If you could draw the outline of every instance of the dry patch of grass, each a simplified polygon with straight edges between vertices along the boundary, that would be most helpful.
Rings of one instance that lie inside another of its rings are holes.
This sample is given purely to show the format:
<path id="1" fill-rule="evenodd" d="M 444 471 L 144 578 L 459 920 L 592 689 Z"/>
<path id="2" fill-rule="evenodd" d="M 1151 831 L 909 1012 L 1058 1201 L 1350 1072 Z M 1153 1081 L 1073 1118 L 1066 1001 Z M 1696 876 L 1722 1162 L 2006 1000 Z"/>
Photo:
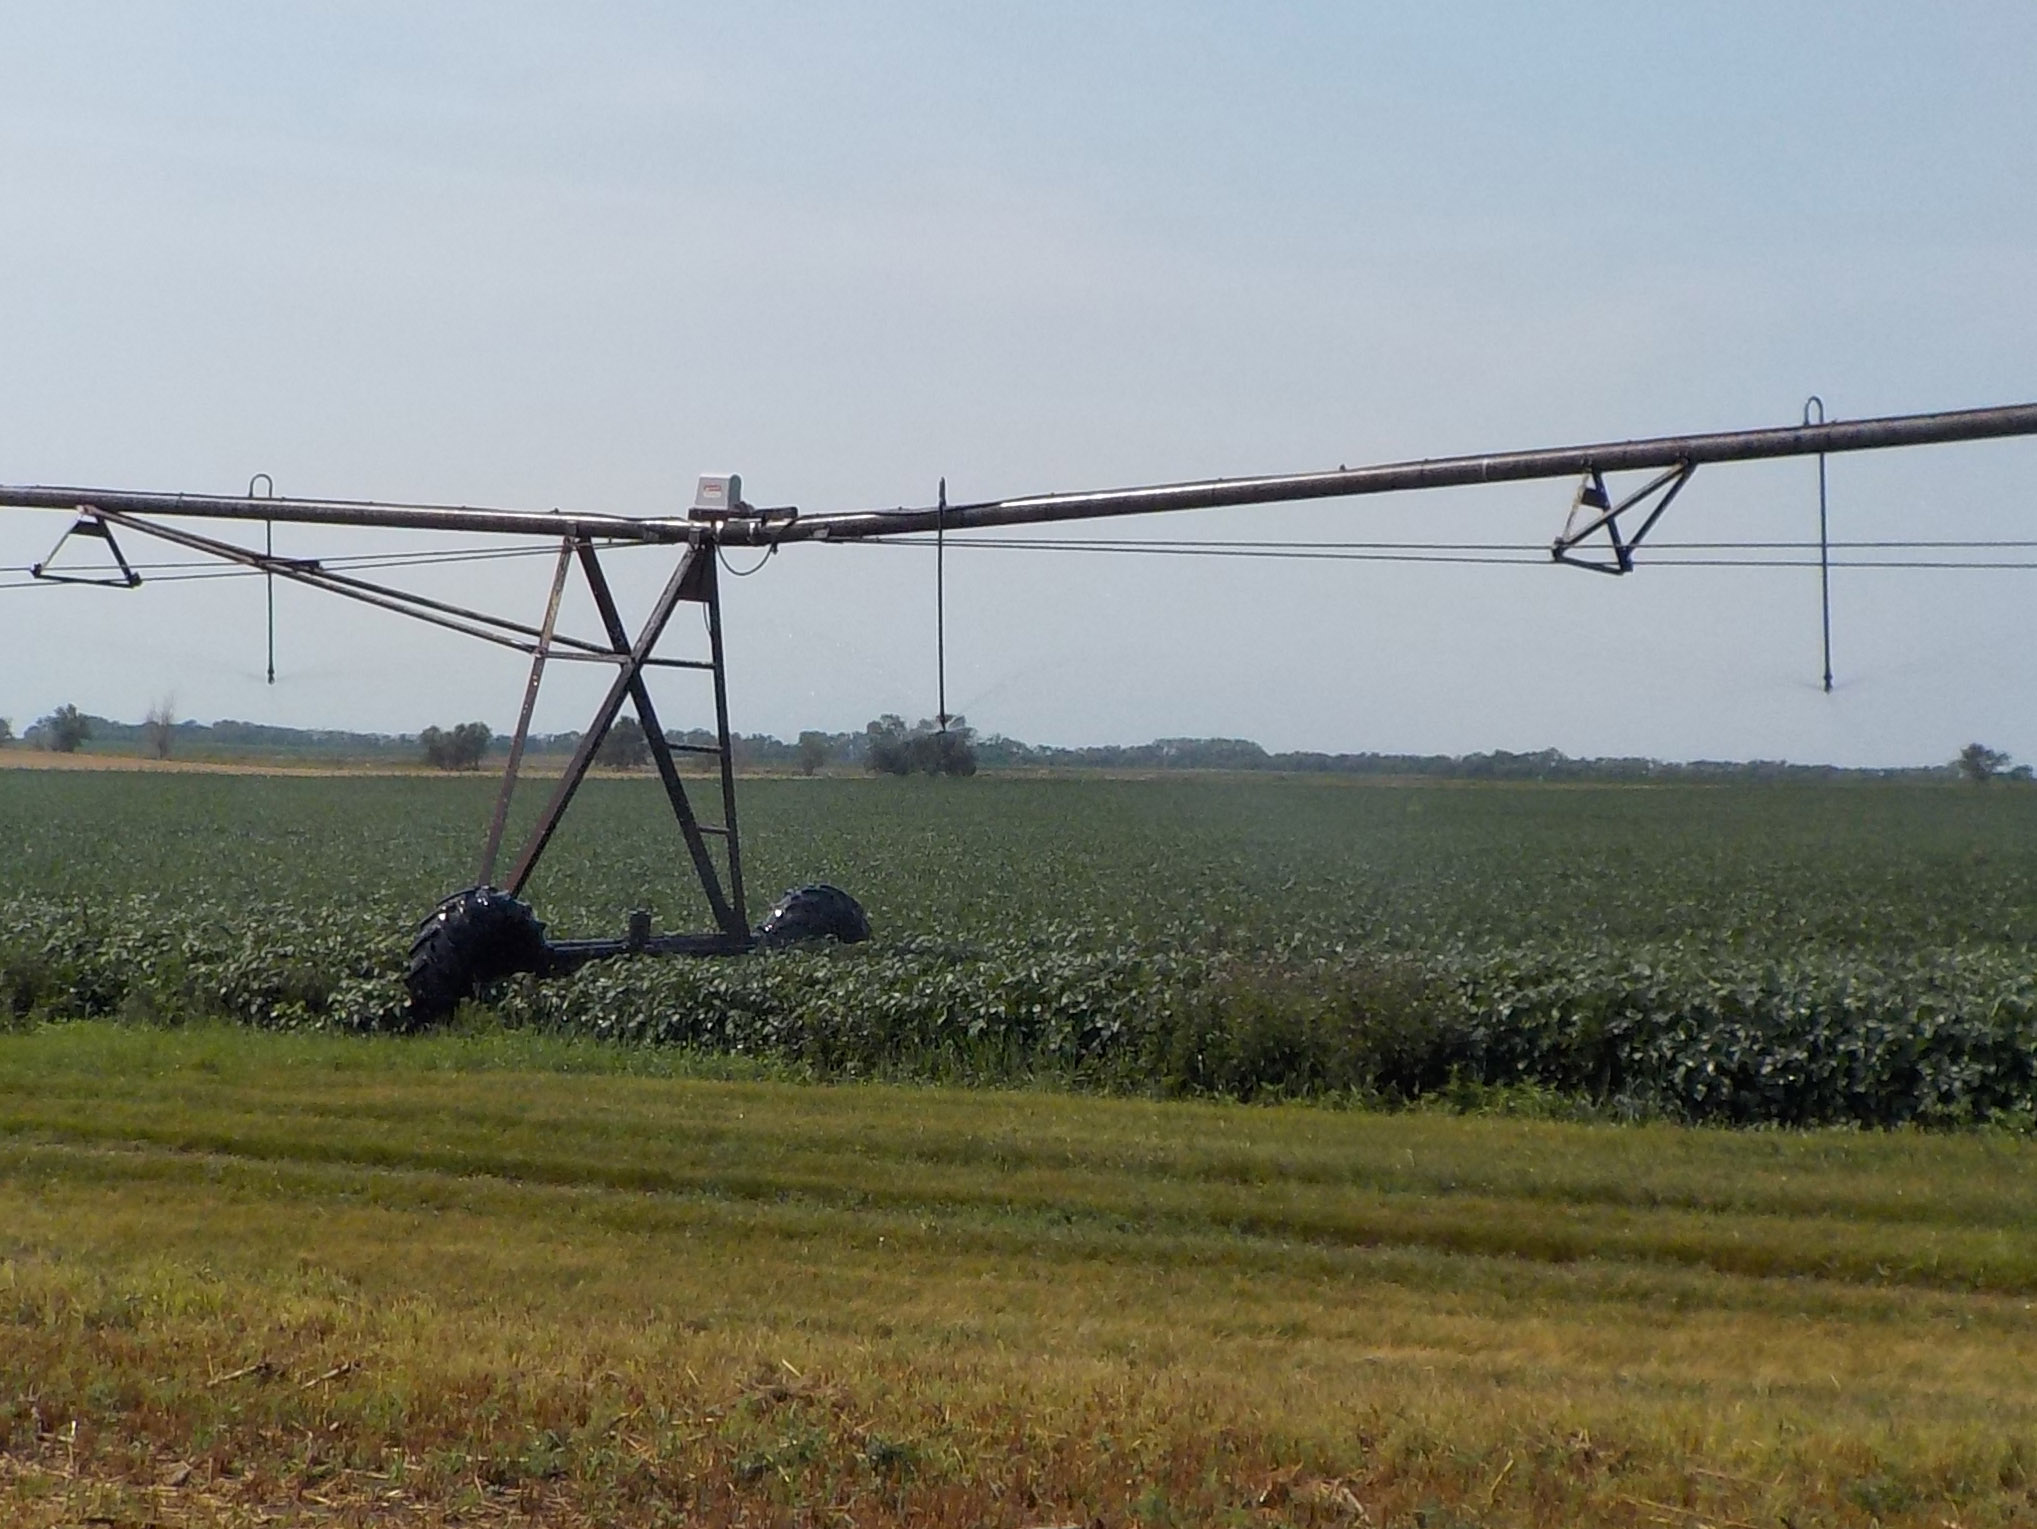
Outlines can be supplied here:
<path id="1" fill-rule="evenodd" d="M 1232 1523 L 1996 1524 L 2030 1516 L 2037 1468 L 2037 1147 L 2012 1137 L 1713 1132 L 627 1075 L 672 1059 L 492 1036 L 405 1043 L 75 1026 L 0 1039 L 0 1520 L 21 1524 L 104 1523 Z"/>

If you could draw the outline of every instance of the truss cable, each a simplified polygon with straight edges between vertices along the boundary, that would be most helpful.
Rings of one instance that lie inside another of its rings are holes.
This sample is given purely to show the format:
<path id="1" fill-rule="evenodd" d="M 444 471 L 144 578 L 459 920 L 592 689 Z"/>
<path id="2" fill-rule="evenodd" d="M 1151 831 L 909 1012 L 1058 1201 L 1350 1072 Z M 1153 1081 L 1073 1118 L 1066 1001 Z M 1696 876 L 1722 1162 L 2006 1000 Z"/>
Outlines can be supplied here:
<path id="1" fill-rule="evenodd" d="M 1020 550 L 1238 552 L 1410 551 L 1414 552 L 1535 553 L 1546 559 L 1551 546 L 1548 542 L 1352 541 L 1290 540 L 1048 538 L 971 536 L 959 545 Z M 2037 549 L 2037 539 L 2007 538 L 1972 538 L 1964 539 L 1870 539 L 1828 542 L 1829 549 L 1840 551 L 1895 550 L 2000 550 Z M 1649 542 L 1650 551 L 1812 551 L 1821 548 L 1818 541 L 1744 540 L 1664 540 Z M 884 545 L 932 547 L 935 539 L 923 536 L 884 538 Z M 866 545 L 866 541 L 837 545 Z"/>
<path id="2" fill-rule="evenodd" d="M 319 560 L 323 566 L 347 569 L 366 569 L 493 561 L 551 555 L 548 547 L 539 546 L 490 548 L 465 552 L 445 551 L 378 554 L 356 554 Z M 627 543 L 620 546 L 629 549 L 648 544 Z M 614 550 L 615 544 L 603 543 L 603 550 Z"/>
<path id="3" fill-rule="evenodd" d="M 1074 542 L 1056 544 L 1014 540 L 994 541 L 973 538 L 963 545 L 991 550 L 1069 552 L 1187 557 L 1234 557 L 1247 559 L 1441 564 L 1450 565 L 1549 566 L 1552 561 L 1545 548 L 1531 556 L 1500 547 L 1496 556 L 1454 551 L 1429 551 L 1414 543 L 1403 551 L 1363 551 L 1306 543 L 1279 547 L 1247 547 L 1217 543 L 1181 544 Z M 1861 569 L 2037 569 L 2037 560 L 1875 558 L 1833 561 L 1831 567 Z M 1654 557 L 1637 563 L 1637 568 L 1707 567 L 1770 569 L 1818 567 L 1817 558 L 1729 557 Z M 857 543 L 895 547 L 932 546 L 931 541 L 895 539 Z"/>
<path id="4" fill-rule="evenodd" d="M 1318 544 L 1303 543 L 1256 546 L 1220 543 L 1175 544 L 1149 543 L 997 541 L 973 538 L 962 545 L 975 549 L 1018 552 L 1078 552 L 1127 555 L 1317 561 L 1416 563 L 1468 566 L 1549 566 L 1547 549 L 1535 544 Z M 1832 558 L 1827 566 L 1839 569 L 2010 570 L 2037 568 L 2037 559 L 1873 558 Z M 1819 558 L 1657 556 L 1638 562 L 1637 568 L 1695 567 L 1772 569 L 1820 567 Z M 181 563 L 135 564 L 137 572 L 150 573 L 147 583 L 162 584 L 265 576 L 260 569 Z M 1891 542 L 1832 543 L 1835 551 L 2030 549 L 2037 544 L 2026 541 L 1978 542 Z M 1775 543 L 1658 543 L 1657 553 L 1675 550 L 1809 550 L 1813 544 Z M 319 559 L 317 567 L 356 570 L 423 565 L 424 559 L 403 561 Z M 0 582 L 0 589 L 55 588 L 58 582 L 30 577 Z M 857 541 L 851 545 L 902 548 L 934 545 L 930 540 Z M 479 561 L 479 555 L 443 554 L 428 560 L 436 564 Z M 6 565 L 0 574 L 27 574 L 26 565 Z M 487 555 L 493 557 L 530 555 L 512 550 Z M 732 575 L 747 576 L 758 569 L 731 570 Z"/>
<path id="5" fill-rule="evenodd" d="M 1547 561 L 1548 545 L 1542 542 L 1145 540 L 996 538 L 972 536 L 961 546 L 1044 551 L 1166 551 L 1242 553 L 1409 552 L 1523 553 L 1536 555 L 1526 561 Z M 460 564 L 551 555 L 545 547 L 504 546 L 472 549 L 350 554 L 307 560 L 324 569 L 350 571 Z M 2037 538 L 1975 538 L 1971 539 L 1870 539 L 1829 542 L 1831 552 L 2037 550 Z M 1652 541 L 1653 551 L 1767 552 L 1812 551 L 1821 545 L 1814 541 L 1764 540 Z M 170 582 L 173 574 L 196 569 L 206 577 L 249 576 L 253 570 L 219 568 L 217 558 L 133 560 L 135 572 L 153 575 L 151 582 Z M 883 545 L 899 547 L 933 546 L 933 538 L 901 537 L 883 540 Z M 603 551 L 633 551 L 652 543 L 600 543 Z M 31 574 L 34 565 L 0 565 L 0 575 Z M 832 545 L 877 545 L 869 539 Z"/>
<path id="6" fill-rule="evenodd" d="M 458 551 L 430 551 L 377 554 L 354 554 L 293 561 L 331 571 L 355 571 L 470 563 L 550 555 L 548 547 L 505 547 Z M 252 576 L 257 570 L 235 568 L 221 570 L 216 557 L 135 562 L 135 571 L 155 575 L 149 582 L 174 582 L 180 574 L 189 577 Z M 0 565 L 0 573 L 32 573 L 34 565 Z M 633 550 L 650 544 L 634 543 L 603 544 L 604 550 Z M 195 574 L 183 574 L 187 570 L 203 570 Z"/>
<path id="7" fill-rule="evenodd" d="M 1032 544 L 972 544 L 989 550 L 1082 551 L 1107 554 L 1245 558 L 1269 561 L 1320 561 L 1366 563 L 1414 563 L 1453 566 L 1547 567 L 1553 561 L 1546 555 L 1480 555 L 1455 553 L 1280 550 L 1093 545 L 1045 549 Z M 1830 568 L 1852 570 L 2037 570 L 2037 560 L 1907 558 L 1831 559 Z M 1677 568 L 1807 569 L 1821 566 L 1817 558 L 1658 557 L 1637 562 L 1637 570 Z M 145 582 L 159 584 L 260 577 L 262 571 L 250 567 L 162 574 Z M 0 590 L 57 588 L 57 581 L 29 578 L 0 583 Z M 909 546 L 902 543 L 857 543 L 861 545 Z"/>
<path id="8" fill-rule="evenodd" d="M 1193 541 L 994 537 L 972 536 L 957 545 L 983 550 L 1360 562 L 1411 562 L 1475 566 L 1547 566 L 1551 561 L 1546 543 L 1413 541 Z M 1836 553 L 2037 551 L 2037 538 L 1973 538 L 1969 539 L 1866 539 L 1851 541 L 1736 540 L 1656 542 L 1640 567 L 1808 568 L 1949 570 L 2026 569 L 2037 567 L 2033 559 L 1832 557 Z M 511 546 L 353 554 L 301 561 L 318 570 L 360 571 L 453 565 L 553 555 L 548 547 Z M 227 578 L 269 577 L 259 569 L 218 565 L 214 558 L 138 561 L 131 566 L 151 583 L 175 583 Z M 860 547 L 933 548 L 937 556 L 937 656 L 944 680 L 944 526 L 934 535 L 833 542 Z M 0 590 L 57 587 L 56 582 L 32 577 L 0 581 Z M 1779 553 L 1818 553 L 1818 557 L 1727 556 L 1662 556 L 1683 553 Z M 0 575 L 31 575 L 34 565 L 0 565 Z M 604 550 L 634 550 L 650 543 L 603 543 Z M 747 577 L 761 569 L 762 560 L 748 570 L 728 569 L 733 576 Z M 765 561 L 778 549 L 775 543 L 765 552 Z"/>

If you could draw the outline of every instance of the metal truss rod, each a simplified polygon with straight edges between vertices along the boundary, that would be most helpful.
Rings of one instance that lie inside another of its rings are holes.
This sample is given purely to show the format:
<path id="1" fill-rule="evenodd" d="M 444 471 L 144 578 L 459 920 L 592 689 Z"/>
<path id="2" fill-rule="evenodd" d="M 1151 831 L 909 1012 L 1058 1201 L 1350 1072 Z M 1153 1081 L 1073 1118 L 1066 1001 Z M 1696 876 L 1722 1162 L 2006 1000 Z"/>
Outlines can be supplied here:
<path id="1" fill-rule="evenodd" d="M 254 551 L 113 512 L 97 511 L 109 521 L 192 550 L 203 551 L 227 561 L 262 570 L 302 584 L 527 654 L 535 645 L 476 623 L 493 618 L 461 619 L 419 608 L 414 598 L 404 592 L 355 580 L 347 588 L 333 581 L 335 577 L 295 560 L 271 559 Z"/>
<path id="2" fill-rule="evenodd" d="M 534 713 L 575 546 L 571 539 L 562 540 L 542 627 L 533 652 L 531 670 L 485 843 L 476 879 L 478 885 L 486 886 L 491 884 Z"/>
<path id="3" fill-rule="evenodd" d="M 328 570 L 311 561 L 277 557 L 179 528 L 162 525 L 117 511 L 93 510 L 107 522 L 199 552 L 488 641 L 531 654 L 541 636 L 548 642 L 605 659 L 614 656 L 586 640 L 555 633 L 542 633 L 538 627 Z"/>
<path id="4" fill-rule="evenodd" d="M 720 616 L 718 560 L 709 560 L 704 567 L 704 589 L 716 711 L 720 777 L 724 816 L 722 834 L 724 841 L 737 931 L 747 927 L 744 881 L 738 826 L 733 746 L 729 719 L 723 635 Z"/>

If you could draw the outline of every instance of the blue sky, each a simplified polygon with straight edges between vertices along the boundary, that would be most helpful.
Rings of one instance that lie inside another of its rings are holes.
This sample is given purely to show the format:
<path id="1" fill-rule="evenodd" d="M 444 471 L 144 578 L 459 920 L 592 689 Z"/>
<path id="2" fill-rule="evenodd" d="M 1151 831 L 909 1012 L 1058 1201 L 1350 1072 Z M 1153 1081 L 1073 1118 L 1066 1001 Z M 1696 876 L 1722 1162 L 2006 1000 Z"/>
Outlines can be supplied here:
<path id="1" fill-rule="evenodd" d="M 2037 399 L 2037 12 L 2026 5 L 942 6 L 81 5 L 1 9 L 0 480 L 236 492 L 262 470 L 285 492 L 672 513 L 700 470 L 741 470 L 755 500 L 825 509 L 928 500 L 942 474 L 958 499 L 1779 423 L 1816 391 L 1842 417 Z M 1815 574 L 1661 568 L 1616 582 L 1566 570 L 1109 558 L 958 549 L 950 560 L 950 700 L 985 728 L 1062 744 L 1226 733 L 1281 747 L 1934 761 L 1973 737 L 2037 758 L 2035 572 L 1841 572 L 1834 597 L 1839 691 L 1819 694 Z M 277 687 L 262 685 L 261 589 L 255 582 L 0 593 L 0 713 L 21 723 L 63 701 L 126 717 L 171 694 L 183 715 L 403 730 L 475 717 L 506 727 L 522 688 L 516 661 L 306 592 L 283 596 Z M 737 726 L 783 733 L 934 710 L 931 560 L 922 551 L 792 548 L 728 596 Z M 1833 521 L 1839 537 L 2031 536 L 2037 441 L 1834 459 Z M 1169 518 L 1143 536 L 1547 541 L 1569 491 L 1546 485 Z M 1805 462 L 1705 470 L 1658 533 L 1697 539 L 1800 537 L 1815 528 L 1815 469 Z M 535 608 L 547 573 L 540 561 L 433 575 L 432 593 Z M 61 521 L 0 511 L 0 565 L 41 558 Z M 551 689 L 539 725 L 578 726 L 585 683 Z M 283 550 L 322 554 L 388 544 L 279 532 Z M 633 554 L 620 581 L 639 600 L 662 579 L 655 554 Z M 675 725 L 699 709 L 681 685 L 663 705 Z"/>

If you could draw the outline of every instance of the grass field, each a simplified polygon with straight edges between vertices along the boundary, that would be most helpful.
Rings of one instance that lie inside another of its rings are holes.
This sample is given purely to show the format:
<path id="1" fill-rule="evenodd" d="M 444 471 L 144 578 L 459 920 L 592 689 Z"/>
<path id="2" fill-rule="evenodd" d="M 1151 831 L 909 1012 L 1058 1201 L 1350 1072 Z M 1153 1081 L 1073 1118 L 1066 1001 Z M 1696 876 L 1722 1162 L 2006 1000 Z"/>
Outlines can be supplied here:
<path id="1" fill-rule="evenodd" d="M 708 1078 L 697 1058 L 511 1035 L 390 1040 L 72 1024 L 0 1039 L 0 1514 L 9 1523 L 417 1522 L 1158 1523 L 2002 1524 L 2037 1513 L 2037 1144 L 1997 1134 L 1760 1133 Z"/>

